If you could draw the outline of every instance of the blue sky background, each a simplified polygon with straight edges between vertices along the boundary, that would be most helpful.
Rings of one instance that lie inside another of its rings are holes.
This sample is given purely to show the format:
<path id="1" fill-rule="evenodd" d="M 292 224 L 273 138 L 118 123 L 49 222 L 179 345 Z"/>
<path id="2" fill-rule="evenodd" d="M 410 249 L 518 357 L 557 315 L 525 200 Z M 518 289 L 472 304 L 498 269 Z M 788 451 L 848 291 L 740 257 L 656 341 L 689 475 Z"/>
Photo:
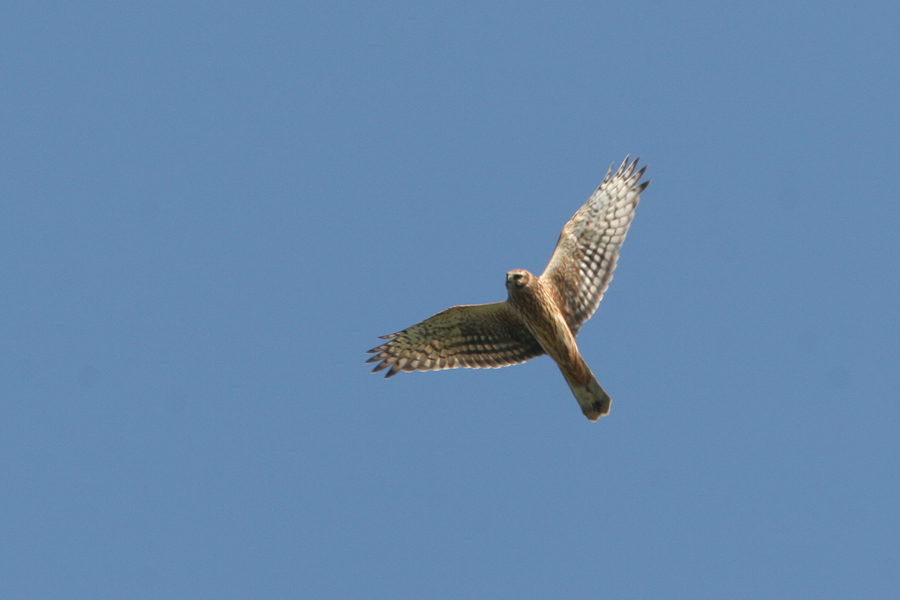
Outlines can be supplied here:
<path id="1" fill-rule="evenodd" d="M 892 3 L 283 3 L 8 3 L 0 11 L 0 577 L 7 598 L 897 598 L 900 590 L 900 248 L 897 167 L 900 156 L 900 4 Z M 642 156 L 650 179 L 605 301 L 578 338 L 583 355 L 613 399 L 612 413 L 595 424 L 585 420 L 555 365 L 546 357 L 508 369 L 404 374 L 385 382 L 362 363 L 377 336 L 400 330 L 453 304 L 501 301 L 507 269 L 543 270 L 562 226 L 627 153 Z"/>

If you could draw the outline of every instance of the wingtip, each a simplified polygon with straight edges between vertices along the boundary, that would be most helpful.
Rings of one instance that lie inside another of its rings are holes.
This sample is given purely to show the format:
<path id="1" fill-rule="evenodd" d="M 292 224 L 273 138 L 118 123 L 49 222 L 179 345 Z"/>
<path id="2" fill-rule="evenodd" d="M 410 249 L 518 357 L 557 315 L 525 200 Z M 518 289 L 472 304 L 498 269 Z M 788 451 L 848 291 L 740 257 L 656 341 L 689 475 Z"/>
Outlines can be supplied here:
<path id="1" fill-rule="evenodd" d="M 614 167 L 614 163 L 611 163 L 605 176 L 599 187 L 597 188 L 598 190 L 611 179 L 613 172 Z"/>

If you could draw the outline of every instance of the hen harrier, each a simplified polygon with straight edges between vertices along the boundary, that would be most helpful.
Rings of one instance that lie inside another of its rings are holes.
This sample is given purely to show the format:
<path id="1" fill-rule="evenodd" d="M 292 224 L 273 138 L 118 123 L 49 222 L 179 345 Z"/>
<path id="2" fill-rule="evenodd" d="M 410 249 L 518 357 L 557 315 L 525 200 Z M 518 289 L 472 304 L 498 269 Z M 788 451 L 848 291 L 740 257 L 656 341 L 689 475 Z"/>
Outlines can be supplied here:
<path id="1" fill-rule="evenodd" d="M 558 365 L 586 417 L 593 421 L 609 412 L 611 399 L 601 387 L 579 353 L 575 340 L 580 328 L 596 310 L 613 276 L 619 249 L 624 241 L 641 194 L 650 182 L 639 182 L 647 167 L 635 171 L 638 159 L 630 164 L 628 156 L 615 173 L 610 169 L 599 187 L 564 227 L 549 263 L 539 278 L 524 270 L 510 270 L 506 276 L 507 301 L 488 304 L 455 306 L 400 332 L 381 337 L 390 341 L 367 352 L 376 354 L 366 362 L 378 362 L 373 373 L 388 368 L 387 378 L 401 371 L 422 371 L 456 368 L 497 368 L 522 362 L 547 353 Z"/>

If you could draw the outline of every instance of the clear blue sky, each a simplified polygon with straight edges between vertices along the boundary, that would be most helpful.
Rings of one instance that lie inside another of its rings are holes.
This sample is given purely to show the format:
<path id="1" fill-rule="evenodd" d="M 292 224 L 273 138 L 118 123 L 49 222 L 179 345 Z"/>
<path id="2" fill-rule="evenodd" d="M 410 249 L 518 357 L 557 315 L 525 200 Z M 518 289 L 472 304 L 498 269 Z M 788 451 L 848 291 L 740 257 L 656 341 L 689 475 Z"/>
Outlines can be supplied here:
<path id="1" fill-rule="evenodd" d="M 7 3 L 0 11 L 0 583 L 5 598 L 898 598 L 900 593 L 900 196 L 900 10 L 897 3 L 288 3 L 180 2 L 141 4 Z M 588 423 L 554 364 L 547 357 L 506 369 L 403 374 L 386 382 L 362 363 L 377 336 L 399 330 L 454 304 L 501 301 L 507 269 L 543 270 L 561 228 L 616 162 L 641 154 L 650 179 L 605 300 L 578 338 L 581 351 L 614 402 L 610 416 Z"/>

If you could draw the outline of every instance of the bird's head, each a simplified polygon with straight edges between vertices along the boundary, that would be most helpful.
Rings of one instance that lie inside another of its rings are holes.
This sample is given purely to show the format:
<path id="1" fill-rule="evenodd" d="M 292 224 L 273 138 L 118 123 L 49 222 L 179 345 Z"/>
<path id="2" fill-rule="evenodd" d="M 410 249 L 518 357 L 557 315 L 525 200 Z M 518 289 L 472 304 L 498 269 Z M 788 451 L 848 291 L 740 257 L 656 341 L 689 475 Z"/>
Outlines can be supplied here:
<path id="1" fill-rule="evenodd" d="M 534 277 L 530 272 L 520 269 L 508 271 L 506 281 L 507 290 L 511 293 L 515 290 L 518 290 L 529 285 Z"/>

